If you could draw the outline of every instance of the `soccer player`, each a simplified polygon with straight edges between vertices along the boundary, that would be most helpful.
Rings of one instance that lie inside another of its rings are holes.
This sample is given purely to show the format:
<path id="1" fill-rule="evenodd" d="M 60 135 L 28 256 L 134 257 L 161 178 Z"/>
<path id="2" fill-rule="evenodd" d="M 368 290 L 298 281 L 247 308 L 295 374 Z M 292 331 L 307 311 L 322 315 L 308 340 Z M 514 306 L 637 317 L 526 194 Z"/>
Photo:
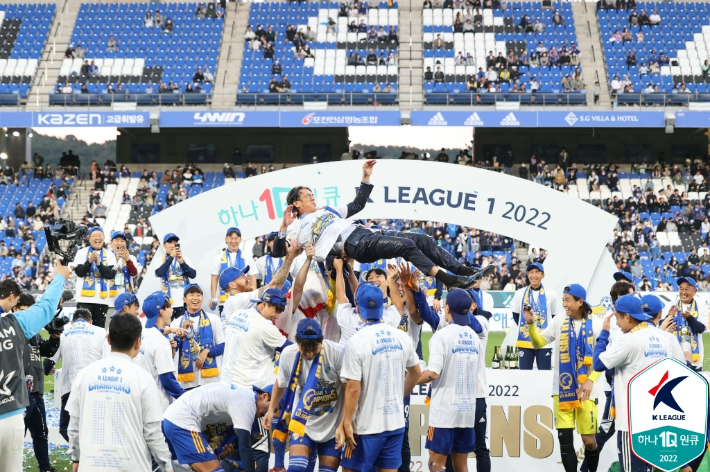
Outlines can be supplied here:
<path id="1" fill-rule="evenodd" d="M 112 351 L 107 357 L 91 364 L 76 375 L 67 407 L 71 420 L 68 432 L 71 458 L 74 463 L 74 471 L 81 470 L 101 471 L 116 470 L 136 472 L 151 470 L 151 454 L 163 471 L 169 472 L 173 470 L 168 449 L 160 429 L 163 411 L 155 400 L 158 395 L 157 387 L 150 375 L 132 361 L 141 347 L 141 324 L 135 316 L 120 314 L 111 319 L 108 336 Z"/>
<path id="2" fill-rule="evenodd" d="M 558 359 L 554 365 L 553 380 L 553 408 L 563 467 L 566 472 L 577 472 L 577 462 L 573 433 L 575 424 L 585 446 L 585 456 L 590 472 L 596 472 L 600 454 L 594 437 L 597 430 L 597 405 L 590 397 L 594 382 L 601 372 L 591 371 L 595 341 L 601 331 L 601 324 L 591 314 L 591 308 L 586 301 L 586 291 L 581 285 L 572 284 L 564 288 L 562 302 L 567 316 L 555 316 L 542 333 L 537 333 L 536 316 L 531 306 L 525 307 L 523 313 L 533 348 L 540 349 L 555 340 Z"/>
<path id="3" fill-rule="evenodd" d="M 114 284 L 117 294 L 128 293 L 135 293 L 137 289 L 132 279 L 138 275 L 138 264 L 137 259 L 128 253 L 126 235 L 120 231 L 113 231 L 111 235 L 111 247 L 115 256 L 117 263 L 115 267 L 116 273 L 114 280 Z"/>
<path id="4" fill-rule="evenodd" d="M 684 351 L 692 353 L 692 368 L 698 372 L 702 371 L 704 354 L 703 338 L 702 334 L 707 329 L 708 319 L 708 312 L 705 304 L 695 299 L 697 291 L 697 284 L 695 280 L 689 277 L 681 277 L 677 279 L 679 299 L 669 308 L 668 315 L 672 317 L 676 324 L 676 335 Z"/>
<path id="5" fill-rule="evenodd" d="M 236 434 L 243 472 L 255 472 L 255 461 L 251 443 L 251 430 L 255 419 L 263 416 L 269 408 L 272 386 L 242 388 L 230 383 L 220 383 L 201 387 L 187 393 L 174 402 L 166 411 L 162 426 L 172 457 L 181 464 L 188 464 L 197 472 L 220 472 L 224 471 L 203 432 L 209 424 L 224 423 L 231 425 Z"/>
<path id="6" fill-rule="evenodd" d="M 137 297 L 133 293 L 125 292 L 118 295 L 115 300 L 114 303 L 115 312 L 110 317 L 123 313 L 127 313 L 134 316 L 139 316 L 139 312 L 140 304 Z M 145 324 L 145 318 L 139 318 L 142 324 Z"/>
<path id="7" fill-rule="evenodd" d="M 186 334 L 177 340 L 177 352 L 175 356 L 178 370 L 178 380 L 182 388 L 186 390 L 207 384 L 219 382 L 220 378 L 221 358 L 224 351 L 224 332 L 219 315 L 205 312 L 202 308 L 203 298 L 203 290 L 196 284 L 190 284 L 184 287 L 184 302 L 185 312 L 178 318 L 173 318 L 170 328 L 181 328 L 186 330 Z M 175 303 L 173 299 L 172 305 L 174 310 Z"/>
<path id="8" fill-rule="evenodd" d="M 486 375 L 485 357 L 481 357 L 477 367 L 476 388 L 475 433 L 475 444 L 476 466 L 477 472 L 491 472 L 490 452 L 487 446 L 486 440 L 487 424 L 487 405 L 488 387 Z M 489 330 L 489 321 L 493 314 L 482 307 L 487 304 L 479 298 L 479 291 L 471 290 L 467 291 L 473 300 L 470 310 L 474 317 L 481 327 L 481 331 L 477 332 L 480 345 L 480 353 L 485 356 L 487 345 Z M 484 294 L 492 298 L 487 292 L 481 292 Z"/>
<path id="9" fill-rule="evenodd" d="M 469 326 L 472 297 L 463 290 L 455 289 L 448 292 L 445 304 L 445 315 L 449 325 L 435 332 L 429 343 L 429 361 L 427 369 L 418 380 L 418 384 L 432 382 L 429 424 L 426 447 L 429 451 L 429 470 L 433 472 L 445 470 L 447 456 L 451 455 L 454 469 L 459 472 L 467 471 L 468 454 L 476 449 L 476 441 L 474 429 L 476 420 L 476 383 L 478 372 L 478 363 L 482 361 L 478 336 Z"/>
<path id="10" fill-rule="evenodd" d="M 278 257 L 285 253 L 284 246 L 287 233 L 296 239 L 300 247 L 310 242 L 315 245 L 315 259 L 322 262 L 330 256 L 339 256 L 343 254 L 362 263 L 370 263 L 382 259 L 390 259 L 401 257 L 415 265 L 422 273 L 433 276 L 450 287 L 471 286 L 484 275 L 482 271 L 469 268 L 463 265 L 445 250 L 437 245 L 434 239 L 423 233 L 371 230 L 346 219 L 351 217 L 363 209 L 374 186 L 369 182 L 376 160 L 364 162 L 361 186 L 354 201 L 345 206 L 317 208 L 314 194 L 306 187 L 295 187 L 287 194 L 287 205 L 278 236 L 273 247 L 273 254 Z M 448 273 L 441 268 L 451 271 L 454 275 Z"/>
<path id="11" fill-rule="evenodd" d="M 161 290 L 169 296 L 174 311 L 173 314 L 174 319 L 181 318 L 185 312 L 185 306 L 184 297 L 186 287 L 190 285 L 190 279 L 196 278 L 196 270 L 192 267 L 192 263 L 187 258 L 183 256 L 179 243 L 179 237 L 173 233 L 167 233 L 163 239 L 163 246 L 165 253 L 163 256 L 163 264 L 155 270 L 155 274 L 161 281 Z"/>
<path id="12" fill-rule="evenodd" d="M 266 249 L 266 254 L 256 260 L 255 265 L 256 272 L 259 276 L 262 282 L 262 285 L 268 285 L 272 280 L 274 276 L 283 263 L 283 258 L 277 258 L 272 255 L 272 250 L 274 242 L 277 236 L 277 232 L 272 232 L 267 236 Z"/>
<path id="13" fill-rule="evenodd" d="M 614 312 L 605 317 L 602 331 L 597 338 L 594 354 L 594 371 L 600 371 L 615 368 L 614 386 L 612 403 L 616 409 L 616 416 L 623 419 L 628 417 L 627 392 L 628 384 L 631 378 L 650 365 L 663 358 L 670 356 L 685 363 L 685 356 L 678 343 L 672 343 L 655 328 L 651 321 L 653 317 L 644 312 L 641 300 L 633 295 L 624 295 L 617 300 Z M 651 472 L 654 468 L 631 452 L 628 425 L 627 421 L 620 421 L 615 425 L 617 430 L 617 444 L 621 472 Z M 616 323 L 624 334 L 616 337 L 607 351 L 612 316 L 616 318 Z"/>
<path id="14" fill-rule="evenodd" d="M 357 306 L 361 317 L 367 321 L 365 325 L 346 342 L 341 377 L 347 381 L 341 422 L 336 432 L 336 444 L 339 449 L 346 446 L 341 464 L 345 472 L 353 471 L 368 472 L 374 465 L 382 472 L 393 472 L 401 466 L 401 453 L 404 429 L 404 396 L 409 394 L 421 374 L 418 357 L 406 334 L 382 322 L 383 302 L 381 289 L 369 284 L 363 284 L 356 293 Z"/>
<path id="15" fill-rule="evenodd" d="M 561 313 L 557 294 L 549 288 L 543 286 L 542 282 L 545 276 L 543 264 L 535 262 L 527 266 L 527 277 L 530 282 L 529 286 L 516 291 L 511 304 L 514 320 L 519 325 L 519 330 L 516 345 L 519 349 L 519 366 L 521 370 L 531 370 L 536 362 L 538 370 L 551 370 L 552 348 L 534 349 L 528 333 L 528 328 L 525 322 L 521 322 L 520 315 L 528 306 L 532 309 L 536 330 L 541 331 L 546 329 L 553 318 Z"/>
<path id="16" fill-rule="evenodd" d="M 279 369 L 272 396 L 269 411 L 263 419 L 264 428 L 271 429 L 273 415 L 283 398 L 284 411 L 281 418 L 288 418 L 273 431 L 273 436 L 285 442 L 287 433 L 290 431 L 289 472 L 305 472 L 313 449 L 317 451 L 320 472 L 335 472 L 339 467 L 341 453 L 335 448 L 335 433 L 340 421 L 343 401 L 343 388 L 340 378 L 344 348 L 342 345 L 323 339 L 323 333 L 318 321 L 305 318 L 298 323 L 295 345 L 290 345 L 283 350 L 279 360 Z"/>
<path id="17" fill-rule="evenodd" d="M 241 231 L 236 227 L 231 227 L 227 229 L 225 240 L 227 247 L 220 250 L 213 262 L 211 270 L 211 297 L 209 305 L 213 311 L 219 304 L 221 314 L 223 307 L 228 295 L 220 285 L 219 297 L 217 291 L 220 274 L 227 268 L 234 268 L 241 269 L 248 275 L 249 285 L 256 287 L 256 270 L 251 270 L 240 248 L 241 240 Z"/>

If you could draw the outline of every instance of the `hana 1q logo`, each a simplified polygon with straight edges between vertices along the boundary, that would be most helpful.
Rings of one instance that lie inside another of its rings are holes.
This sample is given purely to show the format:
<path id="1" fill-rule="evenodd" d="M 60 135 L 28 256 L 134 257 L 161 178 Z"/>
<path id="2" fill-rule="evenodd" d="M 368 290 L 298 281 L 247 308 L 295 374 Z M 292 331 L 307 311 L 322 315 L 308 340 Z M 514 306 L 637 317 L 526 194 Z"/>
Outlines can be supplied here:
<path id="1" fill-rule="evenodd" d="M 681 467 L 702 454 L 705 445 L 707 433 L 708 399 L 708 383 L 706 379 L 676 359 L 664 358 L 648 367 L 633 377 L 628 386 L 628 403 L 631 449 L 635 455 L 658 469 L 668 472 Z"/>

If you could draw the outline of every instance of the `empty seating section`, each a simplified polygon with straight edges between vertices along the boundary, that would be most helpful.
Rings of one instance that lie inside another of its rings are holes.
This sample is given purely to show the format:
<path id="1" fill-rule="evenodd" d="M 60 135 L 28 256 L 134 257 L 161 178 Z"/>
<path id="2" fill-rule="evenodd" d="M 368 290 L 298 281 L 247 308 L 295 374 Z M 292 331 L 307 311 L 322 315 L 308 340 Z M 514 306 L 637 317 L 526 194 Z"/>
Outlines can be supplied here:
<path id="1" fill-rule="evenodd" d="M 198 68 L 207 69 L 216 77 L 224 18 L 197 18 L 195 14 L 199 3 L 82 3 L 71 38 L 71 44 L 76 48 L 81 44 L 90 65 L 94 61 L 99 74 L 80 74 L 84 59 L 64 59 L 60 71 L 57 86 L 57 92 L 68 82 L 74 92 L 70 94 L 55 93 L 50 96 L 50 104 L 93 104 L 129 101 L 147 105 L 159 103 L 205 103 L 212 90 L 212 83 L 202 82 L 200 91 L 193 83 L 193 77 Z M 145 19 L 147 11 L 155 18 L 158 10 L 165 24 L 169 19 L 174 25 L 172 33 L 166 33 L 160 25 L 146 26 Z M 112 36 L 118 45 L 115 51 L 107 47 Z M 172 91 L 161 89 L 160 84 L 175 85 Z M 195 93 L 185 93 L 188 85 L 194 87 Z M 88 93 L 80 93 L 82 84 L 86 85 Z"/>
<path id="2" fill-rule="evenodd" d="M 639 15 L 643 9 L 650 16 L 656 9 L 662 21 L 657 25 L 631 26 L 628 21 L 632 10 L 598 10 L 598 16 L 605 59 L 610 85 L 617 74 L 622 82 L 627 75 L 633 86 L 633 93 L 618 94 L 617 100 L 621 103 L 638 102 L 641 98 L 647 103 L 670 104 L 679 105 L 692 101 L 710 101 L 709 87 L 710 77 L 703 74 L 702 65 L 709 56 L 710 44 L 710 24 L 708 4 L 701 2 L 638 2 L 636 11 Z M 662 53 L 669 59 L 668 65 L 660 63 L 657 73 L 641 75 L 638 68 L 644 63 L 648 68 L 652 59 L 657 63 Z M 622 42 L 611 42 L 612 36 L 616 31 L 622 32 L 627 27 L 632 37 L 632 41 Z M 637 66 L 627 66 L 627 57 L 632 49 L 637 57 Z M 639 94 L 650 84 L 658 85 L 658 93 Z M 684 84 L 690 93 L 676 93 L 674 89 L 683 88 L 677 84 Z M 643 35 L 643 42 L 637 42 L 637 34 L 640 30 Z"/>
<path id="3" fill-rule="evenodd" d="M 38 63 L 49 33 L 56 9 L 56 5 L 43 3 L 33 4 L 11 4 L 0 4 L 0 104 L 18 105 L 18 97 L 27 98 L 30 87 L 38 67 Z"/>
<path id="4" fill-rule="evenodd" d="M 264 58 L 263 49 L 253 50 L 250 41 L 246 41 L 236 104 L 299 104 L 305 101 L 327 101 L 334 104 L 366 104 L 371 103 L 396 104 L 398 71 L 397 62 L 397 41 L 383 40 L 368 40 L 368 32 L 348 32 L 351 21 L 357 25 L 364 21 L 368 31 L 373 27 L 377 31 L 389 32 L 392 27 L 398 34 L 398 7 L 396 2 L 390 7 L 387 2 L 363 2 L 367 13 L 359 16 L 339 16 L 339 2 L 275 2 L 251 3 L 249 24 L 255 32 L 260 25 L 265 31 L 270 25 L 276 34 L 273 58 Z M 309 26 L 314 37 L 307 41 L 312 57 L 297 58 L 293 41 L 287 41 L 287 29 L 290 25 L 296 32 L 308 33 Z M 281 93 L 269 93 L 269 85 L 273 78 L 280 84 L 283 76 L 290 82 L 290 90 L 280 86 Z M 373 53 L 377 58 L 378 65 L 366 65 L 366 56 Z M 277 59 L 282 68 L 281 73 L 272 73 L 272 66 Z M 361 63 L 356 65 L 347 60 L 352 55 L 361 57 Z M 330 18 L 335 24 L 331 27 L 327 26 Z"/>
<path id="5" fill-rule="evenodd" d="M 580 65 L 531 65 L 529 61 L 531 55 L 541 42 L 548 51 L 554 47 L 558 52 L 564 47 L 571 49 L 572 43 L 577 43 L 576 31 L 570 3 L 555 2 L 552 9 L 542 9 L 542 2 L 512 2 L 503 4 L 503 9 L 479 9 L 483 21 L 474 23 L 472 32 L 468 26 L 465 32 L 454 32 L 454 23 L 458 15 L 465 19 L 468 7 L 462 9 L 436 8 L 423 10 L 423 37 L 424 69 L 436 74 L 438 66 L 444 75 L 444 81 L 424 80 L 425 101 L 430 104 L 491 104 L 497 101 L 518 101 L 522 103 L 549 104 L 586 104 L 586 91 L 582 90 L 564 94 L 562 79 L 568 75 L 574 77 L 575 72 L 582 69 Z M 499 89 L 492 93 L 484 86 L 471 90 L 467 90 L 467 81 L 481 71 L 486 72 L 488 68 L 487 58 L 491 51 L 496 58 L 500 52 L 506 58 L 512 50 L 516 60 L 506 62 L 509 72 L 514 64 L 520 77 L 516 80 L 498 81 Z M 533 24 L 539 19 L 545 28 L 543 32 L 523 32 L 519 25 L 525 14 Z M 554 11 L 558 11 L 565 24 L 554 25 L 553 20 Z M 460 51 L 465 58 L 470 54 L 472 58 L 464 65 L 457 60 Z M 537 92 L 531 93 L 531 81 L 535 77 Z M 443 39 L 443 47 L 437 47 L 436 41 Z M 471 8 L 470 16 L 476 16 L 477 9 Z M 517 92 L 525 84 L 524 93 Z"/>

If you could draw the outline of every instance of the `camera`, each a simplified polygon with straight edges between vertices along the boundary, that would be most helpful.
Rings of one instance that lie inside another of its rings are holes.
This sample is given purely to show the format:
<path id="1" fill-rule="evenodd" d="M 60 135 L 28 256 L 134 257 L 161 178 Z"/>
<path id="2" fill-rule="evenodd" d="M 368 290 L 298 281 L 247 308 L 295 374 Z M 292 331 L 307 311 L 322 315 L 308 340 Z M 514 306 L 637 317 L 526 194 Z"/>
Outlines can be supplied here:
<path id="1" fill-rule="evenodd" d="M 46 236 L 48 249 L 58 255 L 62 257 L 62 264 L 67 265 L 73 261 L 78 250 L 78 242 L 87 234 L 88 230 L 86 226 L 79 224 L 60 218 L 56 222 L 53 226 L 44 228 Z M 59 242 L 63 240 L 71 241 L 66 250 L 61 249 Z"/>
<path id="2" fill-rule="evenodd" d="M 69 316 L 62 314 L 62 306 L 64 302 L 68 301 L 73 299 L 73 291 L 65 290 L 62 295 L 55 315 L 53 319 L 44 328 L 50 335 L 55 334 L 61 334 L 64 330 L 64 326 L 70 322 Z"/>

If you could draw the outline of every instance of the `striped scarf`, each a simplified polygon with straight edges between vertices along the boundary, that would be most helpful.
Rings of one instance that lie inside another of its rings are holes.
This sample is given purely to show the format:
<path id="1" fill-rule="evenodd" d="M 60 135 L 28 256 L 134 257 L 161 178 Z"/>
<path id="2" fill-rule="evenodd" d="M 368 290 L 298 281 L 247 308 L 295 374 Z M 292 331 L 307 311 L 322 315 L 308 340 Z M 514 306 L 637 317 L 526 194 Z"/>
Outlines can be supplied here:
<path id="1" fill-rule="evenodd" d="M 524 306 L 529 305 L 533 306 L 533 310 L 535 318 L 535 325 L 539 333 L 547 328 L 548 320 L 547 305 L 544 286 L 540 286 L 537 305 L 534 305 L 534 299 L 532 295 L 533 289 L 529 285 L 525 290 L 519 313 L 522 315 Z M 517 340 L 516 347 L 521 348 L 532 348 L 532 342 L 529 335 L 529 329 L 527 325 L 521 317 L 521 321 Z"/>
<path id="2" fill-rule="evenodd" d="M 237 252 L 233 262 L 230 260 L 227 247 L 222 252 L 220 264 L 220 275 L 227 267 L 235 267 L 239 269 L 243 269 L 246 265 L 244 260 L 240 248 Z M 224 303 L 227 298 L 227 295 L 220 287 L 219 300 L 220 303 Z"/>
<path id="3" fill-rule="evenodd" d="M 594 337 L 591 317 L 587 316 L 583 321 L 579 335 L 575 335 L 574 323 L 571 317 L 567 317 L 567 322 L 561 329 L 559 345 L 559 406 L 561 410 L 570 410 L 580 408 L 581 404 L 577 395 L 577 391 L 588 378 L 588 369 L 592 366 L 593 360 Z"/>
<path id="4" fill-rule="evenodd" d="M 173 259 L 168 270 L 161 279 L 161 291 L 167 295 L 170 299 L 170 303 L 173 304 L 171 293 L 171 284 L 181 283 L 183 287 L 189 283 L 189 278 L 185 276 L 180 265 L 177 261 L 177 259 Z M 166 261 L 167 255 L 163 255 L 163 263 Z"/>
<path id="5" fill-rule="evenodd" d="M 194 367 L 194 362 L 197 358 L 203 349 L 214 347 L 214 335 L 212 325 L 203 310 L 197 314 L 199 320 L 196 328 L 190 328 L 191 336 L 186 336 L 180 340 L 179 349 L 179 354 L 178 373 L 177 380 L 183 382 L 190 382 L 195 380 Z M 208 356 L 205 360 L 201 372 L 201 377 L 206 378 L 219 376 L 219 371 L 215 357 Z M 184 316 L 184 321 L 189 320 L 190 316 L 188 312 Z"/>
<path id="6" fill-rule="evenodd" d="M 99 255 L 99 264 L 96 262 L 92 262 L 88 273 L 84 278 L 81 294 L 82 297 L 94 297 L 96 294 L 97 284 L 98 282 L 100 293 L 100 298 L 105 299 L 117 295 L 112 281 L 108 281 L 102 277 L 97 265 L 106 263 L 107 254 L 106 249 L 102 249 L 98 251 Z M 93 248 L 89 247 L 89 251 L 86 257 L 96 251 Z"/>

